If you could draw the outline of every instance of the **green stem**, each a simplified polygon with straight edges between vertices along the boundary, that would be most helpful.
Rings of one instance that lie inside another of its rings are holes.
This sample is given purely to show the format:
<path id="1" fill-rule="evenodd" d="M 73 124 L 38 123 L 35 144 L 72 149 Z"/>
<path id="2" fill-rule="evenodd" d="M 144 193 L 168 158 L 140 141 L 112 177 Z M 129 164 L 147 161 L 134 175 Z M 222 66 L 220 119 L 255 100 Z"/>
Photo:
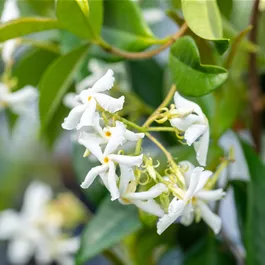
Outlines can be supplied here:
<path id="1" fill-rule="evenodd" d="M 141 132 L 146 132 L 146 129 L 128 120 L 124 118 L 119 116 L 118 114 L 114 114 L 113 117 L 114 117 L 118 120 L 123 122 L 125 124 Z"/>
<path id="2" fill-rule="evenodd" d="M 176 132 L 177 130 L 175 128 L 171 127 L 150 127 L 146 130 L 149 131 L 165 131 Z"/>

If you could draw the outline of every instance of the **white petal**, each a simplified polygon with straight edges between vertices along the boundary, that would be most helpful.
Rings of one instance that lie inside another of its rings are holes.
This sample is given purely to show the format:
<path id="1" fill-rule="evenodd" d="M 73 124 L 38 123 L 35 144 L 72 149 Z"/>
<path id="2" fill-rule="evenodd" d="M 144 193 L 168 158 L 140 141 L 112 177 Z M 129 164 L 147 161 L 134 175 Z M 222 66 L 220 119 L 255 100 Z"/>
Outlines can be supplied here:
<path id="1" fill-rule="evenodd" d="M 108 156 L 110 159 L 120 164 L 121 164 L 129 166 L 137 166 L 139 167 L 142 163 L 143 155 L 135 156 L 118 155 L 116 155 L 112 154 Z"/>
<path id="2" fill-rule="evenodd" d="M 206 170 L 201 173 L 200 174 L 198 177 L 199 177 L 199 182 L 195 191 L 195 193 L 196 193 L 203 189 L 205 185 L 208 180 L 212 175 L 214 173 L 210 172 L 212 171 Z M 201 168 L 200 166 L 199 168 Z"/>
<path id="3" fill-rule="evenodd" d="M 157 8 L 146 8 L 148 9 L 144 9 L 143 14 L 146 21 L 151 24 L 161 22 L 165 16 L 164 12 L 161 9 Z"/>
<path id="4" fill-rule="evenodd" d="M 135 176 L 133 171 L 132 168 L 124 165 L 120 164 L 120 171 L 121 171 L 119 187 L 120 194 L 124 194 L 127 190 L 128 185 L 130 182 L 131 181 L 135 180 Z"/>
<path id="5" fill-rule="evenodd" d="M 93 98 L 92 97 L 88 104 L 86 104 L 86 109 L 81 117 L 80 122 L 77 127 L 78 130 L 82 128 L 83 127 L 88 126 L 92 126 L 94 121 L 95 121 L 96 103 L 95 99 Z"/>
<path id="6" fill-rule="evenodd" d="M 226 193 L 222 190 L 224 189 L 219 189 L 215 190 L 209 190 L 211 191 L 205 190 L 200 191 L 196 194 L 196 198 L 197 197 L 202 200 L 209 201 L 214 201 L 222 199 L 225 195 Z"/>
<path id="7" fill-rule="evenodd" d="M 19 90 L 9 94 L 7 98 L 6 96 L 6 101 L 10 106 L 13 111 L 18 114 L 25 113 L 29 112 L 31 109 L 31 105 L 36 101 L 38 97 L 38 93 L 37 89 L 31 86 L 27 86 Z"/>
<path id="8" fill-rule="evenodd" d="M 112 153 L 121 145 L 125 142 L 125 138 L 124 136 L 126 129 L 123 123 L 117 121 L 116 124 L 116 126 L 111 128 L 110 130 L 111 132 L 111 136 L 108 142 L 104 151 L 104 155 L 106 156 Z"/>
<path id="9" fill-rule="evenodd" d="M 78 101 L 77 94 L 75 93 L 68 93 L 64 96 L 63 100 L 63 104 L 67 107 L 72 109 L 78 106 L 79 104 L 80 106 L 80 102 Z"/>
<path id="10" fill-rule="evenodd" d="M 146 201 L 136 200 L 134 200 L 131 202 L 139 208 L 148 213 L 156 216 L 161 217 L 164 215 L 164 211 L 162 209 L 159 205 L 159 204 L 154 201 L 153 199 L 150 199 Z"/>
<path id="11" fill-rule="evenodd" d="M 62 123 L 62 128 L 66 130 L 71 130 L 75 129 L 80 121 L 81 118 L 86 108 L 86 106 L 84 105 L 80 105 L 71 110 L 68 116 L 68 117 L 65 118 L 63 124 Z"/>
<path id="12" fill-rule="evenodd" d="M 23 205 L 21 211 L 21 212 L 25 217 L 30 218 L 36 218 L 40 216 L 43 212 L 48 203 L 52 198 L 52 191 L 51 187 L 44 183 L 37 181 L 33 181 L 27 189 L 24 196 Z"/>
<path id="13" fill-rule="evenodd" d="M 203 168 L 201 167 L 198 167 L 194 168 L 191 174 L 190 180 L 190 184 L 187 191 L 185 195 L 185 199 L 188 200 L 192 198 L 193 197 L 196 190 L 200 181 L 200 177 L 202 172 L 203 172 Z"/>
<path id="14" fill-rule="evenodd" d="M 191 203 L 190 203 L 184 208 L 180 221 L 183 225 L 187 226 L 191 225 L 192 221 L 193 223 L 194 217 L 194 211 L 193 207 Z"/>
<path id="15" fill-rule="evenodd" d="M 100 93 L 96 93 L 94 96 L 99 105 L 105 110 L 111 113 L 114 113 L 122 109 L 125 100 L 124 96 L 122 96 L 116 99 L 116 98 L 111 97 L 111 96 Z"/>
<path id="16" fill-rule="evenodd" d="M 115 170 L 116 170 L 114 163 L 110 161 L 108 164 L 109 164 L 108 180 L 108 184 L 109 190 L 111 194 L 111 199 L 112 201 L 118 199 L 120 195 L 119 192 L 119 190 L 117 186 Z"/>
<path id="17" fill-rule="evenodd" d="M 146 134 L 142 133 L 135 133 L 129 130 L 126 130 L 125 133 L 125 138 L 130 141 L 138 141 L 140 139 L 144 138 L 144 135 Z"/>
<path id="18" fill-rule="evenodd" d="M 15 51 L 18 44 L 17 40 L 16 39 L 13 39 L 9 40 L 5 42 L 4 42 L 2 50 L 2 58 L 4 62 L 5 63 L 7 64 L 9 62 L 13 59 L 13 56 Z"/>
<path id="19" fill-rule="evenodd" d="M 185 207 L 185 203 L 183 200 L 179 200 L 173 199 L 169 207 L 169 214 L 165 214 L 162 218 L 160 218 L 157 224 L 157 232 L 158 234 L 162 234 L 176 219 L 180 217 Z"/>
<path id="20" fill-rule="evenodd" d="M 189 114 L 187 117 L 181 118 L 176 118 L 170 119 L 171 126 L 176 127 L 178 129 L 182 131 L 186 131 L 191 125 L 196 124 L 204 124 L 205 122 L 203 118 L 197 115 L 193 114 Z"/>
<path id="21" fill-rule="evenodd" d="M 203 135 L 207 128 L 207 127 L 208 126 L 199 124 L 195 124 L 191 126 L 185 131 L 184 137 L 188 145 L 192 145 L 197 139 Z"/>
<path id="22" fill-rule="evenodd" d="M 178 163 L 182 170 L 182 172 L 184 176 L 187 187 L 188 186 L 190 185 L 190 179 L 192 172 L 195 167 L 194 166 L 191 162 L 187 161 L 182 161 Z"/>
<path id="23" fill-rule="evenodd" d="M 19 9 L 17 5 L 17 1 L 15 0 L 7 0 L 9 1 L 5 1 L 1 18 L 1 21 L 2 23 L 5 22 L 12 20 L 19 17 L 20 15 Z"/>
<path id="24" fill-rule="evenodd" d="M 105 187 L 110 191 L 109 189 L 108 176 L 108 172 L 102 172 L 104 173 L 100 173 L 99 175 Z"/>
<path id="25" fill-rule="evenodd" d="M 104 76 L 99 79 L 94 85 L 91 90 L 94 93 L 102 92 L 108 90 L 109 90 L 113 87 L 114 83 L 115 80 L 113 71 L 110 69 L 109 69 Z"/>
<path id="26" fill-rule="evenodd" d="M 183 97 L 177 92 L 176 92 L 174 96 L 174 102 L 177 109 L 180 108 L 187 109 L 191 109 L 195 112 L 200 116 L 204 116 L 204 115 L 199 105 L 193 102 L 188 100 Z"/>
<path id="27" fill-rule="evenodd" d="M 89 188 L 89 187 L 93 182 L 97 176 L 101 173 L 102 173 L 107 170 L 108 166 L 109 165 L 103 165 L 95 167 L 90 170 L 85 178 L 86 179 L 82 182 L 81 187 L 84 189 Z"/>
<path id="28" fill-rule="evenodd" d="M 154 186 L 147 191 L 142 192 L 128 193 L 124 196 L 126 198 L 130 200 L 145 200 L 152 199 L 157 197 L 164 192 L 167 191 L 167 187 L 164 184 L 160 183 Z"/>
<path id="29" fill-rule="evenodd" d="M 76 87 L 76 91 L 79 93 L 83 92 L 82 91 L 92 87 L 101 76 L 101 72 L 99 73 L 97 73 L 93 71 L 92 70 L 92 74 L 88 76 L 81 81 L 80 82 Z"/>
<path id="30" fill-rule="evenodd" d="M 19 265 L 28 263 L 32 257 L 34 253 L 34 243 L 27 240 L 19 239 L 21 238 L 16 238 L 16 239 L 10 242 L 8 248 L 8 253 L 7 253 L 9 261 L 14 264 L 18 264 Z"/>
<path id="31" fill-rule="evenodd" d="M 21 222 L 20 217 L 15 211 L 11 210 L 6 210 L 0 214 L 0 239 L 9 239 L 14 236 L 16 235 L 17 231 L 20 227 Z"/>
<path id="32" fill-rule="evenodd" d="M 84 146 L 102 163 L 103 163 L 103 154 L 100 145 L 101 144 L 103 143 L 103 139 L 93 133 L 89 133 L 83 132 L 80 136 L 78 140 L 79 143 Z"/>
<path id="33" fill-rule="evenodd" d="M 204 202 L 200 201 L 197 202 L 199 203 L 197 203 L 200 209 L 201 213 L 201 215 L 203 219 L 211 228 L 214 232 L 216 234 L 218 234 L 220 232 L 221 228 L 221 218 L 217 215 L 213 213 L 210 209 Z"/>
<path id="34" fill-rule="evenodd" d="M 208 151 L 209 143 L 209 128 L 208 126 L 204 133 L 199 140 L 200 141 L 194 142 L 194 149 L 195 147 L 197 161 L 198 161 L 200 165 L 205 166 L 206 166 L 207 155 Z"/>
<path id="35" fill-rule="evenodd" d="M 72 238 L 68 238 L 61 241 L 60 240 L 59 251 L 62 254 L 75 254 L 75 253 L 78 249 L 80 245 L 80 239 L 79 237 L 76 237 Z"/>

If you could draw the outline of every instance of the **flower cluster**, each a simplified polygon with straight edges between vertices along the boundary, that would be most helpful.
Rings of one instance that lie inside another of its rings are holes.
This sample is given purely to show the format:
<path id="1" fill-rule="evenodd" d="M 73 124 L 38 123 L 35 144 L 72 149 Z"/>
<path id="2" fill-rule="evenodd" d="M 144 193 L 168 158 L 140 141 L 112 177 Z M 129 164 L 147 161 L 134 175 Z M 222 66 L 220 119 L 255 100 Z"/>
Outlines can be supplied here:
<path id="1" fill-rule="evenodd" d="M 111 196 L 111 200 L 118 200 L 123 204 L 133 204 L 142 210 L 159 218 L 156 231 L 160 234 L 177 220 L 185 225 L 189 225 L 194 221 L 204 220 L 216 234 L 221 230 L 221 219 L 211 211 L 207 203 L 213 201 L 220 200 L 225 194 L 222 189 L 212 190 L 215 183 L 212 172 L 200 167 L 196 167 L 187 161 L 177 164 L 168 150 L 152 135 L 149 131 L 172 131 L 176 133 L 178 138 L 188 145 L 193 145 L 196 152 L 197 160 L 201 166 L 206 166 L 209 141 L 209 125 L 206 117 L 198 105 L 184 98 L 173 89 L 160 107 L 149 117 L 144 125 L 140 126 L 120 116 L 117 112 L 123 108 L 125 97 L 114 98 L 107 94 L 114 85 L 113 70 L 108 70 L 106 74 L 91 87 L 87 87 L 74 97 L 76 104 L 72 104 L 73 108 L 63 122 L 62 127 L 67 130 L 76 130 L 78 134 L 78 143 L 85 147 L 84 157 L 92 154 L 100 164 L 90 169 L 80 186 L 85 189 L 89 188 L 95 179 L 99 176 L 102 182 L 109 191 Z M 159 171 L 159 163 L 154 166 L 152 156 L 141 154 L 142 142 L 144 136 L 150 139 L 165 155 L 168 161 L 167 167 L 163 174 Z M 136 142 L 135 153 L 127 151 L 125 144 L 128 142 Z M 155 121 L 160 124 L 169 121 L 172 127 L 149 127 Z M 174 102 L 169 109 L 165 107 L 174 95 Z M 138 133 L 128 130 L 127 126 L 136 129 Z"/>
<path id="2" fill-rule="evenodd" d="M 74 264 L 73 254 L 79 249 L 79 237 L 71 237 L 68 233 L 64 232 L 64 224 L 63 211 L 55 207 L 57 203 L 56 200 L 52 201 L 52 192 L 49 186 L 40 182 L 33 182 L 26 190 L 22 207 L 21 212 L 17 212 L 13 210 L 6 210 L 0 213 L 0 240 L 10 240 L 7 253 L 9 261 L 13 264 L 26 264 L 35 256 L 37 264 L 49 264 L 54 261 L 63 265 L 67 264 L 69 265 Z M 74 206 L 78 208 L 78 204 L 74 203 Z M 70 199 L 71 203 L 75 200 Z M 69 199 L 67 201 L 69 204 Z"/>

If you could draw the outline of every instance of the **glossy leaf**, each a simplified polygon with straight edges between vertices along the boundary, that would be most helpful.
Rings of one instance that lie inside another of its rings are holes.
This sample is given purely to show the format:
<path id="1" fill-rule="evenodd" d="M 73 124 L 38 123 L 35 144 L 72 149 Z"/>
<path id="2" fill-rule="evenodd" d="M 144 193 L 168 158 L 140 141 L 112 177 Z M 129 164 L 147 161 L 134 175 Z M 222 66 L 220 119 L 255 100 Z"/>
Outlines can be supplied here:
<path id="1" fill-rule="evenodd" d="M 191 0 L 182 0 L 182 9 L 185 20 L 190 28 L 194 33 L 202 38 L 215 41 L 218 51 L 222 54 L 228 47 L 229 43 L 229 39 L 223 39 L 223 32 L 221 16 L 217 5 L 216 0 L 195 0 L 197 1 Z"/>
<path id="2" fill-rule="evenodd" d="M 86 53 L 88 48 L 87 46 L 83 46 L 67 54 L 60 57 L 55 61 L 50 66 L 46 71 L 43 76 L 40 82 L 39 86 L 40 94 L 39 107 L 41 124 L 43 129 L 47 126 L 56 112 L 61 103 L 62 98 L 69 88 L 73 80 L 73 76 L 81 60 Z M 56 126 L 61 126 L 60 123 Z"/>
<path id="3" fill-rule="evenodd" d="M 242 142 L 242 146 L 248 166 L 249 172 L 251 177 L 251 181 L 249 183 L 247 192 L 248 192 L 247 212 L 246 233 L 246 237 L 247 265 L 261 265 L 265 264 L 264 256 L 265 250 L 265 244 L 264 246 L 265 238 L 264 230 L 265 216 L 265 209 L 264 205 L 265 193 L 265 165 L 259 157 L 255 152 L 252 147 L 244 142 Z"/>
<path id="4" fill-rule="evenodd" d="M 107 10 L 104 13 L 104 26 L 102 31 L 102 35 L 105 40 L 112 45 L 121 49 L 129 51 L 139 51 L 143 50 L 148 47 L 159 42 L 154 36 L 144 19 L 141 11 L 138 5 L 132 0 L 124 0 L 122 1 L 104 1 L 104 10 Z M 111 56 L 105 53 L 100 50 L 96 50 L 96 55 L 104 59 L 111 60 L 118 60 L 122 58 L 115 56 Z"/>
<path id="5" fill-rule="evenodd" d="M 14 65 L 13 76 L 17 78 L 17 88 L 20 88 L 24 86 L 29 84 L 36 87 L 38 84 L 43 74 L 47 68 L 58 56 L 58 54 L 53 52 L 41 49 L 37 49 L 35 48 L 29 50 L 22 55 Z M 38 67 L 35 66 L 37 65 Z"/>
<path id="6" fill-rule="evenodd" d="M 90 40 L 94 40 L 98 39 L 99 35 L 100 35 L 103 17 L 103 13 L 102 0 L 96 0 L 98 1 L 90 0 L 58 0 L 56 6 L 56 14 L 59 21 L 63 26 L 71 32 L 82 38 Z"/>
<path id="7" fill-rule="evenodd" d="M 169 65 L 173 81 L 176 85 L 177 89 L 183 94 L 187 96 L 193 96 L 198 97 L 209 93 L 213 91 L 220 86 L 225 82 L 228 76 L 227 70 L 221 67 L 212 65 L 202 65 L 200 62 L 200 57 L 198 49 L 195 42 L 192 38 L 187 36 L 182 38 L 178 40 L 172 45 L 169 57 Z"/>
<path id="8" fill-rule="evenodd" d="M 76 261 L 78 265 L 84 264 L 87 261 L 104 250 L 109 248 L 120 242 L 123 238 L 140 229 L 141 228 L 141 224 L 138 217 L 137 210 L 134 206 L 122 205 L 118 201 L 112 202 L 109 197 L 104 200 L 95 216 L 87 225 L 83 233 L 81 243 L 81 247 L 77 255 Z"/>
<path id="9" fill-rule="evenodd" d="M 48 30 L 61 28 L 57 20 L 49 18 L 31 17 L 24 17 L 26 18 L 21 18 L 13 20 L 9 22 L 1 24 L 0 27 L 0 42 L 3 42 L 10 39 L 19 37 L 33 33 L 38 32 L 44 31 Z"/>

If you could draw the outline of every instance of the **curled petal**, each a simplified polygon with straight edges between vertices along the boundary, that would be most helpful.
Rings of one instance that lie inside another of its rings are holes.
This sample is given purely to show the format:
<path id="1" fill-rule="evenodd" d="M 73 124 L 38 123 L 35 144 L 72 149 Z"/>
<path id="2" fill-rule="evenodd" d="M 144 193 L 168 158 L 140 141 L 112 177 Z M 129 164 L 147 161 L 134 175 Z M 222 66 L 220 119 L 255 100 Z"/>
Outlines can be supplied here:
<path id="1" fill-rule="evenodd" d="M 118 99 L 111 97 L 111 96 L 100 93 L 96 93 L 94 96 L 100 106 L 105 110 L 111 113 L 114 113 L 122 109 L 125 100 L 124 96 L 119 97 Z"/>
<path id="2" fill-rule="evenodd" d="M 88 173 L 85 179 L 81 185 L 82 188 L 85 189 L 89 187 L 93 182 L 97 176 L 101 173 L 105 172 L 107 170 L 108 166 L 109 165 L 100 165 L 102 166 L 98 166 L 91 169 Z"/>
<path id="3" fill-rule="evenodd" d="M 91 98 L 88 104 L 84 105 L 86 106 L 86 109 L 80 119 L 80 121 L 77 127 L 78 130 L 86 126 L 90 126 L 94 125 L 95 119 L 96 108 L 96 104 L 97 104 L 94 98 Z"/>
<path id="4" fill-rule="evenodd" d="M 127 192 L 128 185 L 130 182 L 131 181 L 135 180 L 135 176 L 133 171 L 132 168 L 125 165 L 120 164 L 120 171 L 121 171 L 119 187 L 120 194 L 125 194 L 126 190 Z"/>
<path id="5" fill-rule="evenodd" d="M 138 167 L 142 164 L 143 156 L 144 155 L 134 156 L 118 155 L 117 155 L 112 154 L 108 156 L 110 159 L 120 164 L 126 165 L 129 166 L 138 166 Z"/>
<path id="6" fill-rule="evenodd" d="M 154 201 L 153 199 L 150 199 L 146 201 L 136 200 L 134 200 L 131 202 L 139 208 L 148 213 L 156 216 L 161 217 L 164 215 L 164 211 L 162 209 L 159 205 L 159 204 Z"/>
<path id="7" fill-rule="evenodd" d="M 194 149 L 195 147 L 197 161 L 198 161 L 200 165 L 205 166 L 206 166 L 207 155 L 208 151 L 209 143 L 209 127 L 207 127 L 207 128 L 201 137 L 197 142 L 194 142 Z"/>
<path id="8" fill-rule="evenodd" d="M 162 234 L 176 219 L 180 217 L 185 207 L 185 202 L 182 200 L 177 200 L 174 198 L 170 204 L 169 209 L 169 213 L 164 215 L 162 218 L 160 218 L 157 224 L 157 232 L 158 234 Z"/>
<path id="9" fill-rule="evenodd" d="M 94 85 L 91 90 L 94 93 L 103 92 L 111 89 L 113 86 L 115 80 L 114 76 L 114 72 L 110 69 L 109 69 L 104 76 L 99 79 Z"/>
<path id="10" fill-rule="evenodd" d="M 144 133 L 135 133 L 129 130 L 126 130 L 125 133 L 125 138 L 130 141 L 138 141 L 140 139 L 144 138 Z"/>
<path id="11" fill-rule="evenodd" d="M 186 130 L 186 131 L 184 135 L 185 140 L 186 140 L 188 145 L 192 145 L 198 138 L 202 136 L 207 129 L 208 126 L 207 125 L 195 124 L 191 126 Z"/>
<path id="12" fill-rule="evenodd" d="M 205 222 L 209 225 L 214 232 L 216 234 L 220 233 L 221 227 L 222 222 L 220 217 L 212 212 L 208 206 L 203 202 L 202 201 L 198 201 L 198 203 L 197 203 L 199 207 L 201 212 L 201 216 Z"/>
<path id="13" fill-rule="evenodd" d="M 119 190 L 117 186 L 115 170 L 116 170 L 115 166 L 113 162 L 109 162 L 109 166 L 108 179 L 108 188 L 111 194 L 111 199 L 112 201 L 118 199 L 120 195 L 119 192 Z"/>
<path id="14" fill-rule="evenodd" d="M 141 192 L 129 193 L 124 196 L 126 198 L 130 200 L 145 200 L 152 199 L 157 197 L 164 192 L 167 191 L 167 187 L 164 184 L 160 183 L 158 184 L 157 184 L 147 191 Z"/>
<path id="15" fill-rule="evenodd" d="M 203 190 L 197 193 L 196 196 L 198 198 L 202 200 L 209 201 L 214 201 L 222 199 L 225 195 L 226 193 L 222 190 L 224 189 L 219 189 L 215 190 L 207 191 L 209 190 Z"/>
<path id="16" fill-rule="evenodd" d="M 63 124 L 62 123 L 62 128 L 66 130 L 72 130 L 76 128 L 79 123 L 82 116 L 86 108 L 86 106 L 84 105 L 80 105 L 71 110 L 68 116 L 68 117 L 65 118 Z"/>

